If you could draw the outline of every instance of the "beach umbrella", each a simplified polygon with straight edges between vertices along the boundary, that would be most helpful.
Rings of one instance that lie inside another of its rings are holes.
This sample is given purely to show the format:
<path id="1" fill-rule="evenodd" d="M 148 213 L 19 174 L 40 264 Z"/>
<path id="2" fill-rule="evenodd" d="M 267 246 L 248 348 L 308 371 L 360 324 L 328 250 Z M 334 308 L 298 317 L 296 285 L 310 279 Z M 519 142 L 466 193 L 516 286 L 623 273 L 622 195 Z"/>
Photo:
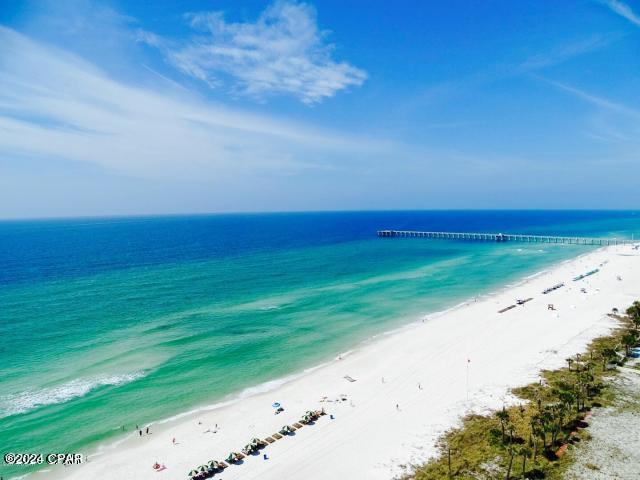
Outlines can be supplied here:
<path id="1" fill-rule="evenodd" d="M 195 470 L 192 470 L 189 474 L 190 477 L 193 477 L 199 475 L 200 472 L 199 471 L 194 469 Z"/>
<path id="2" fill-rule="evenodd" d="M 199 471 L 202 472 L 207 472 L 208 470 L 208 466 L 204 465 L 202 465 L 199 467 Z"/>
<path id="3" fill-rule="evenodd" d="M 217 461 L 213 460 L 210 460 L 207 465 L 211 468 L 217 468 L 218 464 Z"/>
<path id="4" fill-rule="evenodd" d="M 276 402 L 272 404 L 272 407 L 275 408 L 279 408 L 281 406 L 280 403 Z"/>

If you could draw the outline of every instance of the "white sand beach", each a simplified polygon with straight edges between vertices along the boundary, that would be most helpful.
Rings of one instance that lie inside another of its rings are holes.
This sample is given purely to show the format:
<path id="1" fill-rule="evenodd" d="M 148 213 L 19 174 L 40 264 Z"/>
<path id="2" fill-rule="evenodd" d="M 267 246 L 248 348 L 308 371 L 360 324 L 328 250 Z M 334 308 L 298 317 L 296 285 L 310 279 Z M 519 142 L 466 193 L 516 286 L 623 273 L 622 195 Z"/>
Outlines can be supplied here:
<path id="1" fill-rule="evenodd" d="M 324 408 L 329 415 L 266 447 L 259 455 L 251 456 L 213 477 L 227 480 L 276 479 L 389 479 L 403 471 L 403 465 L 420 463 L 435 453 L 435 440 L 467 412 L 497 409 L 510 400 L 508 389 L 537 380 L 540 369 L 564 366 L 566 357 L 581 351 L 592 338 L 606 334 L 616 323 L 606 315 L 614 307 L 623 309 L 640 297 L 640 252 L 627 245 L 603 248 L 560 265 L 490 297 L 470 302 L 370 341 L 348 354 L 271 390 L 245 398 L 213 410 L 191 414 L 166 423 L 151 426 L 151 435 L 132 434 L 118 445 L 90 455 L 86 464 L 35 474 L 32 478 L 170 480 L 187 478 L 188 471 L 212 459 L 222 460 L 232 451 L 238 451 L 253 437 L 266 438 L 286 424 L 295 423 L 306 410 Z M 533 300 L 502 313 L 497 311 L 528 297 Z M 599 272 L 576 282 L 572 278 L 599 267 Z M 565 286 L 543 296 L 543 289 L 562 282 Z M 286 411 L 275 416 L 272 403 L 280 402 Z M 156 461 L 167 467 L 158 473 L 151 467 Z M 548 304 L 554 304 L 555 310 L 548 310 Z M 336 400 L 346 394 L 346 401 Z"/>

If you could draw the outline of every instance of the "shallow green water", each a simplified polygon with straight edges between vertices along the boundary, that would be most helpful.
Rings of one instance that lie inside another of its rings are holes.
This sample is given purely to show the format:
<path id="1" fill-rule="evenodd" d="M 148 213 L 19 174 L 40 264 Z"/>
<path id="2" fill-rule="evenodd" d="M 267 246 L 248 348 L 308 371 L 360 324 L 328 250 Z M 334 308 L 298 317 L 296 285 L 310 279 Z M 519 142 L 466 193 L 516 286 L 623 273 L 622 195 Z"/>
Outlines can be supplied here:
<path id="1" fill-rule="evenodd" d="M 9 232 L 0 225 L 0 244 L 6 268 L 0 287 L 0 445 L 4 452 L 83 451 L 136 426 L 256 390 L 245 390 L 328 360 L 375 334 L 418 320 L 424 314 L 448 308 L 470 297 L 491 292 L 558 262 L 587 251 L 587 246 L 473 243 L 375 238 L 368 227 L 393 220 L 385 219 L 348 220 L 348 225 L 363 224 L 344 238 L 339 235 L 325 242 L 292 240 L 285 234 L 274 244 L 246 241 L 228 228 L 209 246 L 211 230 L 193 240 L 189 229 L 206 228 L 195 219 L 195 225 L 120 225 L 64 224 L 10 225 Z M 612 221 L 624 232 L 640 230 L 636 217 L 582 222 L 584 231 L 612 231 Z M 287 232 L 287 222 L 298 225 L 299 219 L 281 218 L 260 233 Z M 56 250 L 45 241 L 40 245 L 28 235 L 61 240 Z M 27 254 L 15 249 L 20 236 L 30 243 Z M 2 466 L 2 475 L 13 475 L 27 470 Z M 84 251 L 79 238 L 84 235 L 91 239 Z M 138 234 L 123 234 L 120 229 L 139 230 Z M 249 228 L 247 238 L 258 234 Z M 149 256 L 148 249 L 162 252 Z"/>

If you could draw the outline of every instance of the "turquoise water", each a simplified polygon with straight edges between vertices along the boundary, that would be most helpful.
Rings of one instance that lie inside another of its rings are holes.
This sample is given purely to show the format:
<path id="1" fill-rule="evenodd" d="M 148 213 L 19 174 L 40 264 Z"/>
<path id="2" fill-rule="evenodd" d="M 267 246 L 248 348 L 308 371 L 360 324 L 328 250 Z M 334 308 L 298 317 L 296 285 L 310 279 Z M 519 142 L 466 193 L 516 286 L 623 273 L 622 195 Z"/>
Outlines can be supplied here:
<path id="1" fill-rule="evenodd" d="M 93 219 L 0 223 L 0 452 L 79 452 L 120 436 L 127 429 L 229 398 L 252 386 L 285 376 L 330 359 L 373 335 L 421 318 L 423 314 L 448 308 L 472 296 L 489 293 L 562 260 L 587 252 L 592 247 L 509 243 L 505 244 L 408 239 L 377 239 L 374 231 L 385 228 L 620 236 L 640 235 L 640 217 L 631 212 L 386 212 Z M 28 470 L 2 465 L 0 471 L 5 478 Z"/>

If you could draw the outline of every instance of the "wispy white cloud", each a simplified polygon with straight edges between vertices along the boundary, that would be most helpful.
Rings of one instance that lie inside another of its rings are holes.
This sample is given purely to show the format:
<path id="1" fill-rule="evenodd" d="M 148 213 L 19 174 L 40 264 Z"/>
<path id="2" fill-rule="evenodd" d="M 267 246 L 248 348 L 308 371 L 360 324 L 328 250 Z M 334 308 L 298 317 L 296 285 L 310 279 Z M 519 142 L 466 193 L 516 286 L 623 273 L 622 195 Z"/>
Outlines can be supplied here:
<path id="1" fill-rule="evenodd" d="M 235 23 L 226 21 L 222 12 L 189 13 L 184 17 L 198 33 L 186 43 L 178 44 L 150 32 L 140 31 L 138 39 L 162 50 L 168 62 L 184 73 L 205 82 L 214 89 L 230 82 L 233 91 L 260 99 L 273 94 L 286 94 L 295 96 L 306 104 L 313 104 L 333 96 L 339 91 L 349 87 L 362 85 L 367 76 L 366 72 L 346 62 L 333 60 L 334 46 L 327 42 L 328 32 L 319 29 L 315 10 L 311 5 L 281 0 L 268 7 L 255 22 Z"/>
<path id="2" fill-rule="evenodd" d="M 562 64 L 574 58 L 603 48 L 609 45 L 617 37 L 610 35 L 598 35 L 593 37 L 562 45 L 550 51 L 532 56 L 523 62 L 515 69 L 516 73 L 523 73 L 542 69 Z"/>
<path id="3" fill-rule="evenodd" d="M 383 141 L 355 138 L 331 131 L 290 123 L 278 118 L 258 115 L 205 102 L 176 88 L 162 92 L 139 88 L 115 81 L 93 65 L 67 52 L 38 43 L 8 28 L 0 27 L 0 151 L 5 158 L 35 157 L 93 164 L 112 172 L 144 178 L 179 179 L 215 182 L 231 178 L 238 183 L 244 178 L 268 175 L 285 175 L 312 168 L 339 166 L 345 155 L 361 156 L 386 149 Z M 320 161 L 329 156 L 332 161 Z"/>
<path id="4" fill-rule="evenodd" d="M 583 133 L 591 139 L 617 146 L 623 149 L 616 152 L 616 163 L 631 158 L 633 162 L 637 162 L 637 148 L 640 131 L 640 110 L 624 104 L 560 82 L 540 77 L 535 77 L 555 88 L 591 105 L 597 108 L 589 113 L 585 119 L 587 130 Z"/>
<path id="5" fill-rule="evenodd" d="M 605 4 L 614 12 L 634 24 L 640 27 L 640 17 L 634 12 L 630 6 L 623 2 L 619 0 L 605 0 Z"/>
<path id="6" fill-rule="evenodd" d="M 591 104 L 599 107 L 611 112 L 621 114 L 638 119 L 640 119 L 640 111 L 626 105 L 612 101 L 604 97 L 596 95 L 574 87 L 567 85 L 563 83 L 547 79 L 540 77 L 536 77 L 541 80 L 559 89 Z"/>

